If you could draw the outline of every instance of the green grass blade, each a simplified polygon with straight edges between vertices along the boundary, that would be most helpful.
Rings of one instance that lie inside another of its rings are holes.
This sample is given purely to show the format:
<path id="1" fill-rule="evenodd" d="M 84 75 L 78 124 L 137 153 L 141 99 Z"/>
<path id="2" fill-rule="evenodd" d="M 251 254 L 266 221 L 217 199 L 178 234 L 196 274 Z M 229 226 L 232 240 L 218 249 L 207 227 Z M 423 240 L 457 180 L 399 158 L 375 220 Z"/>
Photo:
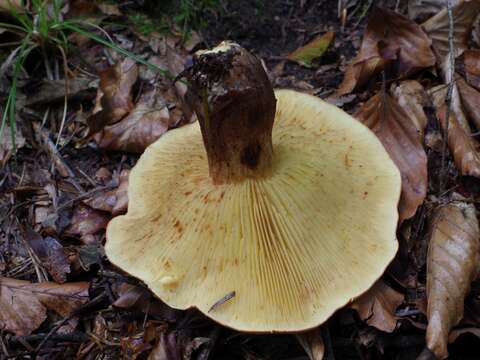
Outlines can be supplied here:
<path id="1" fill-rule="evenodd" d="M 164 76 L 172 80 L 175 78 L 170 72 L 160 68 L 141 57 L 129 51 L 122 48 L 117 45 L 98 36 L 75 25 L 70 22 L 64 22 L 61 26 L 67 29 L 78 33 L 87 37 L 117 52 L 131 58 L 137 62 L 146 66 L 150 69 L 156 71 L 160 73 Z"/>

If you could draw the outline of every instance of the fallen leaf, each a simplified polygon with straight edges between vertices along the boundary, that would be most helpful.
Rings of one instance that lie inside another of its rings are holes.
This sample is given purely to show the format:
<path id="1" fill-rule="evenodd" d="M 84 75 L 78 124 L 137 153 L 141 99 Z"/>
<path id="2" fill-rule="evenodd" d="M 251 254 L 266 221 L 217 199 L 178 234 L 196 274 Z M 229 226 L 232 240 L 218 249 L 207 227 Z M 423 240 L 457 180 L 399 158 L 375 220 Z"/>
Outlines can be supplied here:
<path id="1" fill-rule="evenodd" d="M 455 115 L 457 121 L 460 126 L 466 134 L 470 136 L 471 130 L 465 113 L 463 107 L 460 97 L 459 91 L 455 82 L 453 85 L 451 103 L 451 109 Z M 446 104 L 446 97 L 448 89 L 448 85 L 439 85 L 432 88 L 428 91 L 433 101 L 434 108 L 439 109 Z"/>
<path id="2" fill-rule="evenodd" d="M 458 337 L 464 334 L 472 334 L 479 338 L 480 338 L 480 328 L 476 327 L 469 327 L 465 328 L 455 329 L 450 332 L 448 340 L 449 343 L 452 343 L 456 341 Z"/>
<path id="3" fill-rule="evenodd" d="M 414 80 L 407 80 L 402 82 L 392 90 L 393 95 L 402 109 L 407 113 L 410 119 L 414 124 L 421 138 L 423 138 L 425 128 L 427 124 L 428 120 L 423 109 L 428 103 L 427 94 L 421 84 Z"/>
<path id="4" fill-rule="evenodd" d="M 470 289 L 470 285 L 477 275 L 480 248 L 479 239 L 480 233 L 474 205 L 459 201 L 457 201 L 438 208 L 434 214 L 431 226 L 431 231 L 429 247 L 427 258 L 427 292 L 428 304 L 427 309 L 428 325 L 426 335 L 427 346 L 438 358 L 442 359 L 448 357 L 447 345 L 450 329 L 459 323 L 463 316 L 464 306 L 464 299 Z"/>
<path id="5" fill-rule="evenodd" d="M 477 144 L 472 136 L 466 133 L 459 123 L 454 113 L 450 111 L 448 129 L 448 144 L 456 166 L 462 175 L 467 175 L 476 177 L 480 177 L 480 157 L 477 150 Z M 447 108 L 445 104 L 439 109 L 437 111 L 437 117 L 444 132 L 446 129 Z"/>
<path id="6" fill-rule="evenodd" d="M 88 199 L 84 200 L 84 203 L 94 209 L 103 211 L 108 212 L 115 216 L 125 213 L 127 209 L 128 203 L 128 188 L 129 170 L 123 170 L 118 177 L 119 184 L 117 188 L 103 193 L 100 193 Z"/>
<path id="7" fill-rule="evenodd" d="M 480 109 L 478 106 L 480 103 L 480 92 L 474 88 L 467 84 L 465 80 L 459 76 L 456 79 L 456 84 L 460 96 L 461 102 L 466 113 L 468 118 L 474 123 L 477 129 L 480 129 Z"/>
<path id="8" fill-rule="evenodd" d="M 432 16 L 436 14 L 441 10 L 446 7 L 446 0 L 408 0 L 408 14 L 410 19 L 423 21 Z M 459 3 L 464 0 L 451 0 L 453 7 Z"/>
<path id="9" fill-rule="evenodd" d="M 0 134 L 0 168 L 2 168 L 2 164 L 5 164 L 10 158 L 15 145 L 16 149 L 22 148 L 26 142 L 23 136 L 19 126 L 15 127 L 14 141 L 12 141 L 12 134 L 10 126 L 6 125 L 3 130 L 3 133 Z"/>
<path id="10" fill-rule="evenodd" d="M 156 90 L 152 90 L 142 95 L 135 107 L 129 115 L 119 122 L 113 125 L 105 127 L 102 131 L 96 134 L 95 138 L 100 148 L 112 151 L 122 151 L 134 153 L 142 153 L 146 147 L 155 141 L 168 130 L 171 126 L 176 125 L 172 122 L 180 120 L 172 117 L 161 96 L 157 96 Z"/>
<path id="11" fill-rule="evenodd" d="M 95 239 L 91 236 L 104 229 L 105 229 L 111 216 L 107 213 L 93 209 L 84 204 L 80 204 L 75 209 L 71 220 L 71 224 L 65 229 L 64 234 L 68 236 L 79 236 L 82 242 L 86 244 L 90 244 L 95 243 Z"/>
<path id="12" fill-rule="evenodd" d="M 307 354 L 310 360 L 323 360 L 325 351 L 325 346 L 323 340 L 320 327 L 313 329 L 313 330 L 296 335 L 296 338 Z"/>
<path id="13" fill-rule="evenodd" d="M 66 282 L 68 273 L 70 273 L 70 267 L 65 250 L 61 244 L 55 239 L 51 237 L 43 237 L 32 229 L 27 229 L 25 232 L 25 238 L 28 243 L 43 265 L 52 277 L 55 282 L 60 283 Z"/>
<path id="14" fill-rule="evenodd" d="M 175 321 L 178 311 L 168 306 L 152 295 L 150 291 L 143 287 L 125 283 L 122 283 L 117 290 L 118 297 L 112 305 L 118 308 L 129 309 L 134 309 L 158 318 L 169 321 Z"/>
<path id="15" fill-rule="evenodd" d="M 24 8 L 23 1 L 21 0 L 0 0 L 0 12 L 10 12 L 12 8 L 13 7 L 16 11 L 23 10 Z"/>
<path id="16" fill-rule="evenodd" d="M 330 31 L 322 35 L 317 37 L 313 40 L 307 44 L 299 48 L 287 56 L 288 59 L 297 62 L 302 65 L 306 67 L 311 67 L 314 60 L 320 57 L 325 53 L 334 37 L 334 31 Z"/>
<path id="17" fill-rule="evenodd" d="M 6 278 L 0 277 L 0 323 L 0 328 L 4 329 L 13 333 L 18 336 L 26 336 L 39 327 L 47 317 L 47 309 L 55 312 L 64 317 L 71 315 L 73 311 L 81 305 L 86 303 L 89 299 L 88 292 L 89 283 L 85 282 L 62 284 L 61 285 L 50 282 L 38 283 L 34 284 L 27 281 Z"/>
<path id="18" fill-rule="evenodd" d="M 89 134 L 93 134 L 104 128 L 104 126 L 116 123 L 126 116 L 133 109 L 132 94 L 132 88 L 138 77 L 138 68 L 134 60 L 128 58 L 108 68 L 100 73 L 100 84 L 97 93 L 97 97 L 95 107 L 92 114 L 87 120 L 89 128 Z"/>
<path id="19" fill-rule="evenodd" d="M 177 340 L 174 332 L 166 333 L 164 332 L 160 334 L 159 340 L 148 357 L 148 360 L 182 360 L 182 357 L 180 348 L 177 344 Z"/>
<path id="20" fill-rule="evenodd" d="M 67 100 L 77 99 L 81 100 L 88 99 L 92 99 L 97 82 L 87 78 L 77 77 L 76 78 L 65 80 L 51 80 L 43 79 L 40 83 L 33 86 L 29 86 L 28 93 L 35 96 L 28 96 L 25 102 L 25 106 L 37 106 L 59 102 L 63 103 L 67 94 Z"/>
<path id="21" fill-rule="evenodd" d="M 117 4 L 105 3 L 98 3 L 97 5 L 100 11 L 104 14 L 110 16 L 121 16 L 123 15 L 119 8 Z"/>
<path id="22" fill-rule="evenodd" d="M 466 50 L 463 54 L 463 60 L 465 75 L 467 82 L 478 90 L 480 90 L 480 50 L 476 49 Z"/>
<path id="23" fill-rule="evenodd" d="M 387 285 L 382 280 L 378 280 L 369 290 L 354 301 L 351 305 L 352 308 L 357 310 L 361 319 L 369 325 L 374 327 L 382 331 L 390 333 L 395 330 L 397 322 L 397 318 L 395 314 L 396 309 L 401 305 L 404 299 L 404 295 L 398 292 Z"/>
<path id="24" fill-rule="evenodd" d="M 402 180 L 402 193 L 399 205 L 399 220 L 400 222 L 411 217 L 415 214 L 416 210 L 423 202 L 426 195 L 428 181 L 427 176 L 427 158 L 422 143 L 423 140 L 408 115 L 390 94 L 376 94 L 363 105 L 354 116 L 367 126 L 374 131 L 401 172 Z"/>
<path id="25" fill-rule="evenodd" d="M 476 0 L 459 1 L 457 5 L 453 7 L 452 11 L 454 26 L 453 40 L 455 52 L 455 57 L 460 56 L 468 47 L 468 41 L 474 21 L 480 10 L 480 2 Z M 421 25 L 432 40 L 432 45 L 436 52 L 443 70 L 448 63 L 449 45 L 448 37 L 449 33 L 449 25 L 447 9 L 445 8 Z"/>
<path id="26" fill-rule="evenodd" d="M 430 47 L 431 42 L 420 26 L 403 16 L 390 10 L 377 7 L 373 10 L 368 22 L 366 30 L 359 53 L 347 67 L 344 78 L 337 91 L 338 95 L 343 95 L 349 93 L 359 86 L 363 85 L 375 75 L 385 68 L 388 63 L 395 62 L 395 68 L 397 75 L 401 77 L 409 75 L 420 69 L 435 65 L 435 57 Z"/>

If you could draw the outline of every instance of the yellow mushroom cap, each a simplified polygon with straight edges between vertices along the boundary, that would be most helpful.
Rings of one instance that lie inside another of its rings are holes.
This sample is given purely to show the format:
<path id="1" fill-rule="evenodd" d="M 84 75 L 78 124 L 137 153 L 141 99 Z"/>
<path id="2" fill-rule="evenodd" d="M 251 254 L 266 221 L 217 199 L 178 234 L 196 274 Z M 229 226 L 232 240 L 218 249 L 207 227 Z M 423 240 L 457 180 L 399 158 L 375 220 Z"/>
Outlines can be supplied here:
<path id="1" fill-rule="evenodd" d="M 111 262 L 145 282 L 154 293 L 173 308 L 182 309 L 194 307 L 221 324 L 241 331 L 262 332 L 295 332 L 315 327 L 327 320 L 333 312 L 364 292 L 380 277 L 396 253 L 397 204 L 400 193 L 401 181 L 399 172 L 380 142 L 370 130 L 341 110 L 315 97 L 288 90 L 276 90 L 277 107 L 272 137 L 273 157 L 271 172 L 266 176 L 225 184 L 212 184 L 199 124 L 195 123 L 169 132 L 148 148 L 130 174 L 128 214 L 112 219 L 107 230 L 106 252 Z"/>

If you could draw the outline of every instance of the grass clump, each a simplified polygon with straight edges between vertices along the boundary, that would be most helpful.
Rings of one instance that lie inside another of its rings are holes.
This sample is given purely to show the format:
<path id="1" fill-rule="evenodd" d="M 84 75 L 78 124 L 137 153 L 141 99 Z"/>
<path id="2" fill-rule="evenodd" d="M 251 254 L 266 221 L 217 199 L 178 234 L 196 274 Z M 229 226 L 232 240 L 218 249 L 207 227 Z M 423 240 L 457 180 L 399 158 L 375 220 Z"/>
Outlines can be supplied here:
<path id="1" fill-rule="evenodd" d="M 15 136 L 15 108 L 17 96 L 17 84 L 19 75 L 25 63 L 32 51 L 37 51 L 41 54 L 47 77 L 52 79 L 52 71 L 49 65 L 49 56 L 54 53 L 62 56 L 65 72 L 65 79 L 68 67 L 67 58 L 69 44 L 68 35 L 72 33 L 77 33 L 87 37 L 94 41 L 134 60 L 165 76 L 172 78 L 171 74 L 150 63 L 141 57 L 120 47 L 109 39 L 101 37 L 93 31 L 98 30 L 103 30 L 97 25 L 80 18 L 65 19 L 62 12 L 64 0 L 31 0 L 28 7 L 21 1 L 6 0 L 8 6 L 2 5 L 13 21 L 7 22 L 0 22 L 0 27 L 12 33 L 16 34 L 19 40 L 9 44 L 13 49 L 2 67 L 5 72 L 8 68 L 13 69 L 11 76 L 11 85 L 6 100 L 3 105 L 0 127 L 0 139 L 7 124 L 9 124 L 13 147 L 13 153 L 16 153 Z M 59 130 L 61 135 L 63 120 Z M 66 112 L 66 105 L 63 111 Z"/>

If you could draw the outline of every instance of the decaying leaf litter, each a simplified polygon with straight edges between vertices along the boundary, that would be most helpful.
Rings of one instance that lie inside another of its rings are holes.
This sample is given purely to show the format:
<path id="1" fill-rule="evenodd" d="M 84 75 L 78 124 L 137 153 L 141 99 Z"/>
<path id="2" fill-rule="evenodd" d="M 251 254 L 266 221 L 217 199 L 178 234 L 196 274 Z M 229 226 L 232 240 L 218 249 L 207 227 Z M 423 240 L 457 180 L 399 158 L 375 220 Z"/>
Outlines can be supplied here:
<path id="1" fill-rule="evenodd" d="M 402 197 L 399 207 L 401 220 L 397 233 L 401 249 L 385 274 L 368 292 L 337 313 L 318 329 L 305 334 L 257 336 L 233 331 L 216 325 L 194 310 L 176 311 L 155 298 L 140 282 L 111 267 L 103 253 L 104 230 L 111 217 L 126 212 L 128 173 L 145 148 L 168 130 L 194 121 L 184 99 L 185 89 L 182 83 L 176 84 L 140 64 L 77 36 L 72 38 L 81 51 L 81 57 L 73 52 L 69 60 L 67 117 L 62 135 L 58 139 L 66 87 L 53 85 L 64 79 L 61 69 L 57 80 L 47 80 L 27 64 L 19 85 L 16 143 L 19 152 L 13 157 L 12 140 L 7 136 L 0 146 L 1 175 L 0 220 L 1 322 L 0 353 L 4 357 L 91 358 L 102 356 L 161 359 L 256 358 L 292 359 L 297 358 L 410 358 L 431 356 L 458 358 L 478 357 L 480 306 L 478 282 L 479 227 L 476 212 L 480 160 L 477 145 L 479 89 L 478 1 L 452 1 L 450 13 L 442 1 L 414 1 L 407 4 L 383 2 L 376 7 L 358 2 L 330 6 L 307 1 L 292 6 L 278 1 L 256 8 L 257 22 L 240 4 L 222 3 L 227 13 L 205 14 L 210 24 L 184 44 L 180 33 L 144 35 L 132 26 L 126 29 L 104 26 L 117 43 L 176 76 L 194 50 L 210 46 L 229 37 L 262 57 L 276 87 L 294 88 L 315 95 L 346 109 L 375 132 L 402 173 Z M 72 8 L 103 18 L 122 20 L 136 6 L 85 8 L 72 1 Z M 1 96 L 10 79 L 8 72 L 0 81 Z"/>

